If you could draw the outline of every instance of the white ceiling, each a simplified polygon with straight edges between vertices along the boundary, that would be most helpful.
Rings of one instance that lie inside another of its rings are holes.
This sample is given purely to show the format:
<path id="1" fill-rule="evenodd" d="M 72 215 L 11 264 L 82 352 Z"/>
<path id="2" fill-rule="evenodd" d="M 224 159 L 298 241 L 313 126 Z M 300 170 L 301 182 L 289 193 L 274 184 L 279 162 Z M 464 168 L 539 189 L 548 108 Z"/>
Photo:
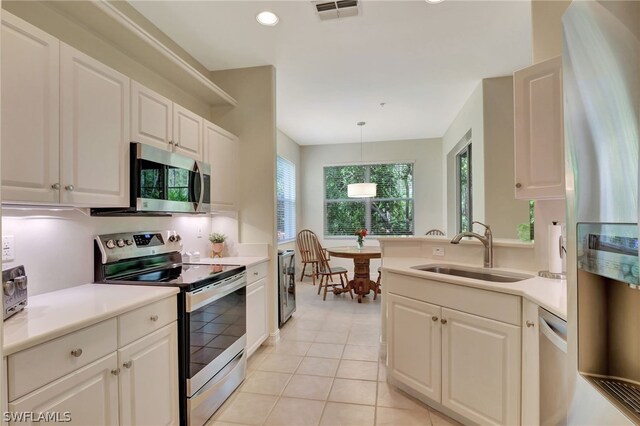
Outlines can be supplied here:
<path id="1" fill-rule="evenodd" d="M 531 64 L 531 17 L 529 1 L 458 1 L 448 0 L 438 4 L 429 4 L 422 0 L 404 1 L 362 1 L 360 16 L 320 22 L 310 1 L 175 1 L 131 1 L 134 7 L 209 69 L 214 70 L 273 64 L 277 70 L 277 126 L 301 145 L 359 142 L 360 136 L 357 121 L 367 121 L 362 133 L 365 141 L 396 140 L 441 137 L 473 90 L 482 78 L 510 75 L 513 71 Z M 256 22 L 255 15 L 262 10 L 271 10 L 279 15 L 280 21 L 276 27 L 263 27 Z"/>

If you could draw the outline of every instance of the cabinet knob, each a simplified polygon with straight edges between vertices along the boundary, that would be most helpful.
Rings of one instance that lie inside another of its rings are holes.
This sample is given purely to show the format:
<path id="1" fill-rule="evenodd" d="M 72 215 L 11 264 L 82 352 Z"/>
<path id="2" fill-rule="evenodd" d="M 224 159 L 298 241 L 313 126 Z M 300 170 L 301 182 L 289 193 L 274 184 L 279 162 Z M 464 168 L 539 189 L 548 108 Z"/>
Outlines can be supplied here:
<path id="1" fill-rule="evenodd" d="M 432 320 L 433 322 L 437 322 L 439 318 L 436 316 L 432 316 Z"/>
<path id="2" fill-rule="evenodd" d="M 66 185 L 65 188 L 68 191 L 74 191 L 75 188 L 74 185 Z"/>
<path id="3" fill-rule="evenodd" d="M 519 189 L 520 187 L 521 189 L 522 185 L 521 183 L 517 183 L 516 182 L 515 187 Z"/>
<path id="4" fill-rule="evenodd" d="M 442 320 L 441 318 L 441 323 L 443 324 L 447 324 L 447 320 L 443 318 Z"/>
<path id="5" fill-rule="evenodd" d="M 117 375 L 115 376 L 119 375 L 120 371 L 120 368 L 115 369 L 111 370 L 111 374 L 113 375 Z"/>
<path id="6" fill-rule="evenodd" d="M 130 361 L 123 363 L 123 367 L 128 368 L 130 368 L 132 366 L 132 362 L 130 359 Z"/>
<path id="7" fill-rule="evenodd" d="M 254 277 L 255 276 L 259 275 L 259 273 L 257 272 L 253 272 Z"/>
<path id="8" fill-rule="evenodd" d="M 51 185 L 51 188 L 55 190 L 59 190 L 61 186 L 60 185 L 59 183 L 55 183 Z"/>
<path id="9" fill-rule="evenodd" d="M 534 327 L 535 325 L 535 323 L 531 321 L 527 320 L 526 322 L 526 326 L 529 327 Z"/>
<path id="10" fill-rule="evenodd" d="M 159 318 L 158 315 L 154 315 L 150 317 L 150 320 L 154 322 L 158 321 Z"/>
<path id="11" fill-rule="evenodd" d="M 169 140 L 168 143 L 169 145 L 173 145 L 175 143 L 171 140 Z"/>
<path id="12" fill-rule="evenodd" d="M 71 355 L 75 357 L 79 357 L 81 356 L 83 352 L 81 348 L 78 348 L 71 351 Z"/>

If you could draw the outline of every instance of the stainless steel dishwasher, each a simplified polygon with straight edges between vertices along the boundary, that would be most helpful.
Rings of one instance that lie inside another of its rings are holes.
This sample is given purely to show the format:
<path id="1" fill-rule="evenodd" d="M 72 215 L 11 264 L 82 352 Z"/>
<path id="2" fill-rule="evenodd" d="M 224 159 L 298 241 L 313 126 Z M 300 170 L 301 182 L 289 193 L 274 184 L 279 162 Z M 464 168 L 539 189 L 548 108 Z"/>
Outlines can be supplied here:
<path id="1" fill-rule="evenodd" d="M 539 401 L 540 406 L 539 419 L 541 425 L 567 425 L 568 398 L 567 333 L 567 322 L 543 308 L 539 308 L 539 372 L 540 376 Z"/>

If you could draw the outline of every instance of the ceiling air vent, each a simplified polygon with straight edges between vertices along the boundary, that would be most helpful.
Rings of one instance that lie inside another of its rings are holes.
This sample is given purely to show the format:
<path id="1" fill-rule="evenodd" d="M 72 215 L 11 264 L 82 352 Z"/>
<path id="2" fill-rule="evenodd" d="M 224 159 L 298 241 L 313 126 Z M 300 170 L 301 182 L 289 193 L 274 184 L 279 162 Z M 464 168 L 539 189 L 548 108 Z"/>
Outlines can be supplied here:
<path id="1" fill-rule="evenodd" d="M 358 0 L 340 0 L 338 1 L 325 1 L 313 2 L 316 11 L 321 20 L 337 19 L 352 16 L 357 16 L 359 13 L 359 4 Z"/>

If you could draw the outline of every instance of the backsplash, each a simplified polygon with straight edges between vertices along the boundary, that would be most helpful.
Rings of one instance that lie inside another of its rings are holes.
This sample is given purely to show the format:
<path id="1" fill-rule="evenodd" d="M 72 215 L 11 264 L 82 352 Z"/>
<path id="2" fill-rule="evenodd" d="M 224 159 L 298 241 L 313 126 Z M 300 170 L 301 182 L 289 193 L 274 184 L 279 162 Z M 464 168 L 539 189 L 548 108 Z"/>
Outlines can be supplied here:
<path id="1" fill-rule="evenodd" d="M 94 269 L 93 260 L 93 238 L 100 234 L 142 230 L 159 230 L 174 229 L 182 236 L 185 251 L 199 250 L 204 257 L 209 253 L 209 243 L 208 236 L 212 228 L 212 217 L 208 215 L 196 216 L 183 215 L 171 217 L 90 217 L 79 211 L 12 210 L 2 209 L 2 236 L 14 235 L 14 260 L 2 262 L 4 270 L 24 263 L 29 280 L 29 295 L 34 295 L 93 282 Z"/>

